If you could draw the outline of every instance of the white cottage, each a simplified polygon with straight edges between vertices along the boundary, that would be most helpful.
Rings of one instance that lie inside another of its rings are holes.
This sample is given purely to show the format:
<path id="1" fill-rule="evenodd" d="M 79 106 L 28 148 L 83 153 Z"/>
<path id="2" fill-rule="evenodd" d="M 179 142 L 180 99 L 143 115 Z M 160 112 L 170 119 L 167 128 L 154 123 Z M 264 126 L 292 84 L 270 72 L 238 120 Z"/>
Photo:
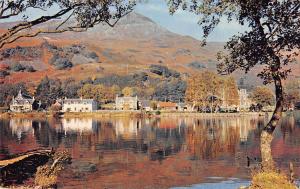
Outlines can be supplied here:
<path id="1" fill-rule="evenodd" d="M 238 91 L 239 97 L 239 107 L 240 111 L 244 111 L 249 110 L 249 109 L 251 105 L 251 101 L 248 96 L 250 95 L 248 94 L 246 89 L 241 89 Z"/>
<path id="2" fill-rule="evenodd" d="M 96 111 L 98 106 L 96 101 L 92 99 L 82 99 L 84 98 L 76 99 L 69 99 L 65 98 L 62 102 L 62 111 L 65 112 L 91 112 Z"/>
<path id="3" fill-rule="evenodd" d="M 116 100 L 115 101 L 116 105 L 116 109 L 119 110 L 138 110 L 138 98 L 137 96 L 133 97 L 122 97 L 116 96 Z"/>
<path id="4" fill-rule="evenodd" d="M 23 95 L 21 89 L 18 93 L 18 94 L 15 98 L 14 96 L 10 104 L 10 110 L 13 112 L 29 112 L 33 110 L 33 105 L 35 101 L 34 96 L 32 99 L 31 97 L 24 94 Z"/>

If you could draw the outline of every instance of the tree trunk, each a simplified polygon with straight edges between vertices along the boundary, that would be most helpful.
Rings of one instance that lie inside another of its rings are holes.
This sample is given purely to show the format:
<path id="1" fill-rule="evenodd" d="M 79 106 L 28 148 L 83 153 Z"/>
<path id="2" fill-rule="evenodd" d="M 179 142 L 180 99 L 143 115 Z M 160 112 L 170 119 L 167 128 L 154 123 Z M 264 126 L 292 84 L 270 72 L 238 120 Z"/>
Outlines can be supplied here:
<path id="1" fill-rule="evenodd" d="M 260 143 L 262 162 L 262 169 L 265 170 L 270 170 L 275 169 L 275 165 L 272 157 L 271 148 L 271 144 L 273 137 L 273 133 L 282 115 L 283 105 L 283 92 L 281 80 L 280 76 L 277 75 L 273 77 L 275 85 L 276 99 L 276 106 L 272 116 L 270 120 L 267 125 L 263 128 L 260 139 Z"/>
<path id="2" fill-rule="evenodd" d="M 276 167 L 275 166 L 272 156 L 271 149 L 271 143 L 273 139 L 273 138 L 272 134 L 268 133 L 267 131 L 263 130 L 260 137 L 260 143 L 262 162 L 262 169 L 265 170 L 272 170 Z"/>

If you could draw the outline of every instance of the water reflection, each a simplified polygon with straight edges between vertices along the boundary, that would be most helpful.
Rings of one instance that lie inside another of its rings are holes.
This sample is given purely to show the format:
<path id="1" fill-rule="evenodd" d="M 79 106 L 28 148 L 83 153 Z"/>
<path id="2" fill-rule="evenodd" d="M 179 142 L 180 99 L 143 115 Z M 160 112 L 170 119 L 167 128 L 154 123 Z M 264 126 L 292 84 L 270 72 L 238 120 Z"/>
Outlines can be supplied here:
<path id="1" fill-rule="evenodd" d="M 34 120 L 22 119 L 0 120 L 0 159 L 7 158 L 10 154 L 17 153 L 41 147 L 52 147 L 62 149 L 68 149 L 74 158 L 73 164 L 61 177 L 60 186 L 68 188 L 143 188 L 147 186 L 157 188 L 164 188 L 173 186 L 188 185 L 206 181 L 206 178 L 215 176 L 226 177 L 248 178 L 250 174 L 247 165 L 247 157 L 253 159 L 259 157 L 259 130 L 266 121 L 264 117 L 244 117 L 216 118 L 178 117 L 170 118 L 162 117 L 145 119 L 135 118 L 119 118 L 95 120 L 91 119 L 64 119 Z M 298 136 L 300 132 L 299 113 L 287 116 L 283 119 L 281 127 L 276 130 L 273 145 L 274 158 L 280 166 L 284 167 L 289 161 L 296 161 L 300 154 L 300 140 Z M 296 164 L 298 174 L 300 165 Z"/>
<path id="2" fill-rule="evenodd" d="M 97 130 L 97 123 L 95 120 L 89 119 L 83 119 L 76 118 L 72 119 L 62 119 L 61 122 L 61 126 L 59 127 L 56 126 L 58 132 L 65 132 L 65 134 L 70 133 L 75 133 L 92 132 L 96 132 Z"/>
<path id="3" fill-rule="evenodd" d="M 28 133 L 32 132 L 32 120 L 24 119 L 11 119 L 9 122 L 9 123 L 11 130 L 13 136 L 16 136 L 19 141 L 22 139 L 22 136 L 25 136 L 27 132 Z"/>

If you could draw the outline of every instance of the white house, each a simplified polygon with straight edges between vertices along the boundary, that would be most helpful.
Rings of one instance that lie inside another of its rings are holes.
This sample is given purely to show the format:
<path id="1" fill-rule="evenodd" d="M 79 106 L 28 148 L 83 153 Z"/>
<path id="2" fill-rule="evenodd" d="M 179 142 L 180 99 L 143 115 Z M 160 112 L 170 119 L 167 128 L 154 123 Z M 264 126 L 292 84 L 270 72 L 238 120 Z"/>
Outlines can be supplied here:
<path id="1" fill-rule="evenodd" d="M 14 96 L 10 104 L 10 110 L 13 112 L 29 112 L 33 110 L 33 105 L 35 101 L 34 97 L 32 98 L 29 96 L 22 94 L 21 89 L 18 93 L 18 94 L 15 98 Z"/>
<path id="2" fill-rule="evenodd" d="M 241 89 L 238 91 L 239 97 L 239 109 L 242 111 L 249 110 L 249 109 L 251 105 L 251 100 L 248 98 L 249 94 L 248 94 L 246 89 Z"/>
<path id="3" fill-rule="evenodd" d="M 116 100 L 115 101 L 116 105 L 116 109 L 119 110 L 138 110 L 138 98 L 137 96 L 133 97 L 122 97 L 116 96 Z"/>
<path id="4" fill-rule="evenodd" d="M 177 103 L 178 111 L 184 111 L 191 112 L 195 111 L 192 105 L 184 103 L 180 102 L 182 103 Z"/>
<path id="5" fill-rule="evenodd" d="M 97 110 L 97 102 L 95 100 L 91 99 L 82 99 L 84 98 L 76 99 L 69 99 L 65 98 L 62 102 L 62 111 L 65 112 L 92 112 Z"/>

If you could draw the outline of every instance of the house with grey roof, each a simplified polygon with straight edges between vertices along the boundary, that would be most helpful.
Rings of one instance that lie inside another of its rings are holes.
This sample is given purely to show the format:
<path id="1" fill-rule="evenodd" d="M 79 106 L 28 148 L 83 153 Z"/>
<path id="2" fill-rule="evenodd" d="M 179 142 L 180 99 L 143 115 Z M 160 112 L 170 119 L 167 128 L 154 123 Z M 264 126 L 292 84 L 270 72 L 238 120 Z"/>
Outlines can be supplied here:
<path id="1" fill-rule="evenodd" d="M 97 110 L 98 106 L 97 102 L 93 99 L 85 99 L 81 98 L 77 99 L 70 99 L 64 98 L 66 99 L 62 100 L 62 111 L 65 112 L 92 112 Z"/>
<path id="2" fill-rule="evenodd" d="M 116 110 L 138 110 L 138 98 L 137 96 L 133 97 L 122 97 L 116 96 L 115 105 Z"/>
<path id="3" fill-rule="evenodd" d="M 13 112 L 29 112 L 33 110 L 33 107 L 35 100 L 34 96 L 32 99 L 30 96 L 23 94 L 21 90 L 19 90 L 18 94 L 15 98 L 14 96 L 10 104 L 10 110 Z"/>
<path id="4" fill-rule="evenodd" d="M 139 103 L 139 105 L 142 110 L 149 111 L 153 111 L 153 108 L 151 106 L 151 101 L 149 100 L 140 100 Z"/>
<path id="5" fill-rule="evenodd" d="M 192 105 L 185 103 L 179 102 L 181 103 L 177 103 L 178 111 L 186 111 L 191 112 L 195 111 Z"/>

